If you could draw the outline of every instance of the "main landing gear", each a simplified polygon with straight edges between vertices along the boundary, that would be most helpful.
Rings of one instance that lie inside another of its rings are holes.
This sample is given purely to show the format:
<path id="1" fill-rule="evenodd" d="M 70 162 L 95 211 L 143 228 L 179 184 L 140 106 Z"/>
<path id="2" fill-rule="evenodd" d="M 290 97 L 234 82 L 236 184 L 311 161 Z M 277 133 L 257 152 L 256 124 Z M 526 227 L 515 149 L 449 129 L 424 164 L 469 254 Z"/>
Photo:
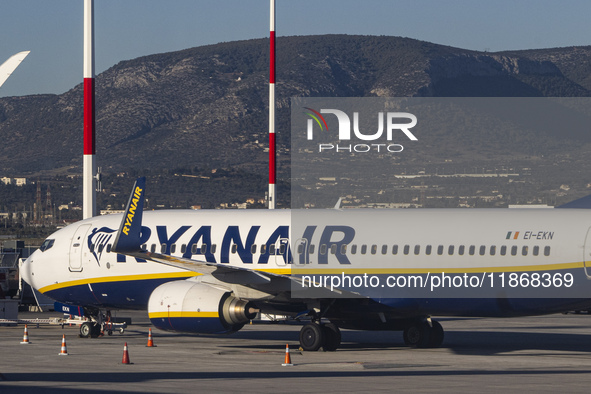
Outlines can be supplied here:
<path id="1" fill-rule="evenodd" d="M 300 332 L 300 345 L 303 350 L 308 351 L 317 351 L 322 347 L 324 351 L 335 351 L 340 346 L 341 340 L 341 334 L 339 329 L 335 324 L 329 323 L 324 324 L 314 321 L 303 326 Z"/>
<path id="2" fill-rule="evenodd" d="M 335 324 L 331 323 L 323 324 L 317 321 L 313 321 L 303 326 L 299 336 L 301 348 L 305 351 L 318 351 L 321 347 L 325 351 L 334 351 L 340 346 L 341 340 L 341 334 L 339 329 Z M 412 321 L 403 331 L 403 336 L 404 342 L 407 346 L 417 348 L 433 348 L 440 347 L 444 339 L 444 332 L 443 328 L 439 322 L 431 319 Z"/>
<path id="3" fill-rule="evenodd" d="M 405 344 L 411 347 L 422 348 L 435 348 L 441 346 L 444 338 L 444 331 L 441 325 L 438 321 L 428 319 L 426 320 L 416 321 L 405 328 L 403 332 L 403 337 Z"/>

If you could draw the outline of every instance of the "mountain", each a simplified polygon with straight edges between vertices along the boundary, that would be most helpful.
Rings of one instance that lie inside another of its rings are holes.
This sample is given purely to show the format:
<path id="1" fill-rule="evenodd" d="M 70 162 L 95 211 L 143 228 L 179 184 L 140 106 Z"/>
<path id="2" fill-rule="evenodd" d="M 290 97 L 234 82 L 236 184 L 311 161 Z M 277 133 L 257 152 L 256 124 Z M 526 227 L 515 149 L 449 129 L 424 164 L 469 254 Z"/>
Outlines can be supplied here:
<path id="1" fill-rule="evenodd" d="M 223 43 L 122 61 L 96 77 L 97 165 L 113 171 L 147 168 L 203 168 L 236 167 L 257 173 L 264 173 L 267 161 L 268 39 L 251 40 Z M 330 35 L 318 36 L 279 37 L 277 41 L 277 132 L 280 164 L 289 160 L 289 98 L 295 96 L 341 97 L 354 96 L 422 96 L 445 97 L 455 96 L 544 97 L 554 96 L 587 97 L 591 95 L 591 46 L 491 53 L 466 50 L 401 37 Z M 0 175 L 10 175 L 64 171 L 80 173 L 82 145 L 83 93 L 81 84 L 61 95 L 37 95 L 0 98 Z M 438 143 L 432 140 L 433 152 L 423 152 L 436 158 Z"/>

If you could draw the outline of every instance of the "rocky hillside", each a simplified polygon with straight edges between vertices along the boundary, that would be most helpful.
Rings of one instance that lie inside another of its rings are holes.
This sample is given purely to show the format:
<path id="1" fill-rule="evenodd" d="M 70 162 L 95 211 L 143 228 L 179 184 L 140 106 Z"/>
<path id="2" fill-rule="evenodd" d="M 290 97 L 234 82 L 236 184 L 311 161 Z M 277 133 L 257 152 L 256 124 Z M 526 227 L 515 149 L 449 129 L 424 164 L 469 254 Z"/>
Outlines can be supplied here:
<path id="1" fill-rule="evenodd" d="M 268 79 L 268 39 L 260 39 L 220 44 L 149 56 L 121 62 L 96 77 L 98 164 L 106 169 L 199 167 L 203 168 L 240 167 L 249 171 L 264 173 L 266 162 Z M 289 160 L 289 98 L 295 96 L 518 96 L 591 96 L 591 47 L 565 48 L 497 53 L 476 52 L 397 37 L 328 35 L 324 36 L 280 37 L 277 43 L 277 93 L 279 104 L 277 127 L 281 160 Z M 82 139 L 82 84 L 61 95 L 42 95 L 4 98 L 0 100 L 0 174 L 17 175 L 77 167 L 81 165 Z"/>

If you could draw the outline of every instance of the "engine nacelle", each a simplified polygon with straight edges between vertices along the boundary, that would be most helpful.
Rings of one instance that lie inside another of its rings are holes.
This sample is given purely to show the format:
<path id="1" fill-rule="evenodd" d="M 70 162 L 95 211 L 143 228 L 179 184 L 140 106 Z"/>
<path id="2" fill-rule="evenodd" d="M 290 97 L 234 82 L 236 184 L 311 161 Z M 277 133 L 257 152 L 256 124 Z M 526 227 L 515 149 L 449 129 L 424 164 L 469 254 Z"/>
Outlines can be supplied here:
<path id="1" fill-rule="evenodd" d="M 160 329 L 193 333 L 214 334 L 231 333 L 239 330 L 246 323 L 255 317 L 257 310 L 248 302 L 234 297 L 231 292 L 221 290 L 205 284 L 188 281 L 172 281 L 159 286 L 151 294 L 148 305 L 149 317 L 153 325 Z"/>

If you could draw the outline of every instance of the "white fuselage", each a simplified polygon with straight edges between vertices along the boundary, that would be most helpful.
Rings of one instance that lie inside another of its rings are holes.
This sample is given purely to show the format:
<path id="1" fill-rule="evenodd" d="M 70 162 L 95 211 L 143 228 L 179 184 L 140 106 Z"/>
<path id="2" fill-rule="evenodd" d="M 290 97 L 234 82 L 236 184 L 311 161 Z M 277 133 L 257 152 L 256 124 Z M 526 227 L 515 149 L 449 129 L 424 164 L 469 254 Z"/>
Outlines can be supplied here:
<path id="1" fill-rule="evenodd" d="M 508 281 L 510 273 L 527 273 L 528 282 L 531 274 L 571 273 L 578 289 L 576 293 L 563 293 L 570 298 L 588 298 L 591 281 L 587 280 L 586 263 L 591 251 L 591 240 L 587 240 L 591 222 L 591 211 L 572 209 L 458 209 L 374 210 L 359 209 L 355 210 L 279 210 L 144 211 L 142 233 L 144 248 L 159 253 L 285 275 L 315 275 L 314 280 L 332 275 L 377 275 L 384 282 L 389 276 L 459 274 L 479 275 L 492 292 L 465 296 L 476 297 L 512 293 L 507 281 L 500 287 L 500 279 Z M 49 237 L 54 242 L 50 248 L 36 251 L 23 265 L 23 278 L 35 288 L 62 302 L 92 303 L 98 306 L 143 308 L 152 289 L 165 281 L 188 278 L 196 273 L 152 262 L 146 262 L 109 252 L 122 218 L 119 214 L 83 220 L 58 231 Z M 354 289 L 355 293 L 375 299 L 400 297 L 400 285 L 365 292 L 363 287 Z M 429 277 L 428 291 L 411 297 L 435 297 L 457 293 L 433 293 L 433 279 Z M 555 281 L 547 298 L 555 298 L 558 291 L 567 290 L 563 282 L 558 290 Z M 538 291 L 546 291 L 539 284 Z"/>

